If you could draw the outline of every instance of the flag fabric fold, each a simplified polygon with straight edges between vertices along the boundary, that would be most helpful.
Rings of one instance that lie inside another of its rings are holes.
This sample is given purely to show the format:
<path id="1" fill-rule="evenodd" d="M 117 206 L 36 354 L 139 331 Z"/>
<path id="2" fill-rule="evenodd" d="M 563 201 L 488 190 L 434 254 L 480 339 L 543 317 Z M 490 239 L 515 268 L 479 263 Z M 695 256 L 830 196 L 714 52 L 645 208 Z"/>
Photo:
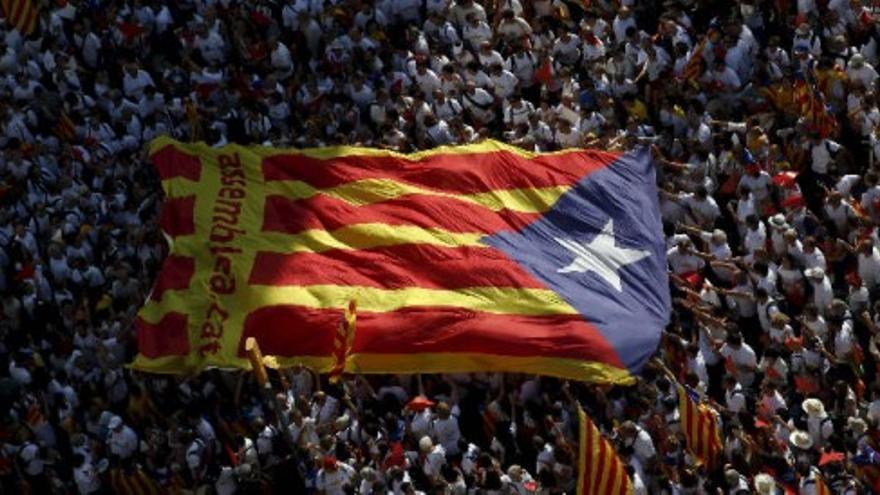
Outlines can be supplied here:
<path id="1" fill-rule="evenodd" d="M 631 495 L 633 491 L 632 482 L 614 447 L 601 433 L 582 408 L 579 407 L 579 443 L 577 495 Z"/>
<path id="2" fill-rule="evenodd" d="M 317 371 L 377 373 L 499 371 L 526 372 L 609 383 L 628 383 L 655 350 L 670 310 L 665 254 L 653 166 L 647 148 L 623 154 L 590 150 L 532 153 L 493 141 L 404 155 L 384 150 L 347 147 L 295 150 L 232 145 L 218 148 L 160 138 L 151 144 L 151 155 L 166 195 L 159 221 L 171 249 L 136 323 L 140 352 L 133 367 L 156 372 L 189 372 L 207 367 L 248 367 L 242 343 L 253 336 L 269 361 L 279 366 L 305 365 Z M 357 333 L 351 309 L 351 331 L 337 337 L 337 328 L 355 294 L 357 298 Z"/>

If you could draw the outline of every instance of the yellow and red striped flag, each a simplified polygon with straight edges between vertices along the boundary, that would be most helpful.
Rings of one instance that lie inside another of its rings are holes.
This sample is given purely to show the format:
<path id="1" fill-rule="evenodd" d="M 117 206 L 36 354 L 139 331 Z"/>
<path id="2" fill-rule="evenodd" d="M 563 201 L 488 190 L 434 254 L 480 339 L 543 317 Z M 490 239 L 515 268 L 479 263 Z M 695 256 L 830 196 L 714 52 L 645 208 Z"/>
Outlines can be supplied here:
<path id="1" fill-rule="evenodd" d="M 815 479 L 816 489 L 815 491 L 816 495 L 832 495 L 833 493 L 821 473 L 817 469 L 814 472 Z"/>
<path id="2" fill-rule="evenodd" d="M 447 147 L 407 155 L 384 150 L 348 147 L 295 150 L 231 145 L 221 148 L 160 138 L 151 143 L 151 154 L 166 193 L 159 221 L 171 247 L 136 324 L 139 352 L 133 367 L 154 372 L 192 372 L 208 367 L 250 367 L 243 347 L 250 336 L 257 340 L 268 365 L 284 367 L 300 364 L 322 373 L 372 373 L 512 371 L 610 383 L 632 383 L 633 375 L 655 351 L 669 311 L 668 279 L 653 167 L 648 148 L 626 153 L 574 149 L 553 153 L 532 153 L 493 141 L 458 147 Z M 356 297 L 357 333 L 353 303 L 341 335 L 337 329 L 344 308 Z"/>
<path id="3" fill-rule="evenodd" d="M 721 452 L 722 447 L 719 420 L 717 412 L 707 404 L 703 404 L 697 394 L 688 387 L 678 384 L 678 394 L 681 423 L 686 439 L 686 447 L 700 462 L 710 467 L 714 466 Z"/>
<path id="4" fill-rule="evenodd" d="M 65 141 L 72 141 L 76 136 L 76 128 L 74 122 L 66 111 L 63 110 L 54 128 L 54 133 L 61 139 Z"/>
<path id="5" fill-rule="evenodd" d="M 37 23 L 39 12 L 38 8 L 34 1 L 30 0 L 0 0 L 0 4 L 2 8 L 7 24 L 15 27 L 18 31 L 24 35 L 29 35 L 35 30 Z"/>
<path id="6" fill-rule="evenodd" d="M 601 433 L 582 408 L 579 407 L 579 439 L 578 476 L 577 495 L 631 495 L 633 491 L 632 483 L 623 465 L 613 446 Z"/>
<path id="7" fill-rule="evenodd" d="M 702 74 L 703 64 L 702 66 L 703 55 L 707 42 L 708 38 L 704 38 L 698 43 L 684 67 L 681 75 L 681 79 L 695 87 L 699 87 L 699 79 Z"/>
<path id="8" fill-rule="evenodd" d="M 120 468 L 112 469 L 109 473 L 109 483 L 112 493 L 135 495 L 158 495 L 165 492 L 157 483 L 140 468 Z"/>

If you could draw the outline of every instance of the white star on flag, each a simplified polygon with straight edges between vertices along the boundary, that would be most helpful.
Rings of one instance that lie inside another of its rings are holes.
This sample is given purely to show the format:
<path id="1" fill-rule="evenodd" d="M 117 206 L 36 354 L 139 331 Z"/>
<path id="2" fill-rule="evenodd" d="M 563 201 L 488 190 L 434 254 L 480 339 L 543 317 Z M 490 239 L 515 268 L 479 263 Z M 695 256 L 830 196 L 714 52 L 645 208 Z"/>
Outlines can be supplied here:
<path id="1" fill-rule="evenodd" d="M 622 286 L 618 270 L 625 266 L 638 261 L 651 255 L 649 251 L 625 248 L 617 246 L 615 241 L 613 219 L 610 218 L 602 229 L 589 243 L 584 244 L 573 240 L 554 237 L 557 242 L 575 255 L 574 259 L 569 265 L 557 270 L 558 273 L 582 273 L 591 271 L 597 274 L 618 291 L 622 293 Z"/>

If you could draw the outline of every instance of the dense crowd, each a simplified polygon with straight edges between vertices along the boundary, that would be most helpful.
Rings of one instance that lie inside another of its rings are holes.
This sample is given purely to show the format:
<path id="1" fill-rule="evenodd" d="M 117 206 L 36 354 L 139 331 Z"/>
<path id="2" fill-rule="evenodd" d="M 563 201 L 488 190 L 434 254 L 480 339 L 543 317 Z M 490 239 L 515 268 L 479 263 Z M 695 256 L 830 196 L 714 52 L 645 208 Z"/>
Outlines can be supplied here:
<path id="1" fill-rule="evenodd" d="M 817 494 L 820 475 L 836 494 L 880 493 L 880 222 L 880 171 L 872 159 L 880 150 L 880 110 L 875 66 L 880 62 L 880 17 L 860 0 L 624 1 L 537 0 L 63 0 L 33 2 L 41 8 L 37 30 L 23 35 L 7 21 L 0 28 L 0 493 L 262 493 L 268 490 L 311 494 L 573 494 L 577 473 L 577 405 L 583 406 L 619 451 L 638 494 Z M 212 371 L 186 378 L 140 374 L 125 367 L 136 351 L 132 322 L 167 251 L 156 223 L 161 191 L 143 144 L 164 133 L 182 140 L 312 147 L 346 143 L 406 151 L 494 138 L 539 152 L 579 146 L 620 150 L 651 145 L 657 166 L 674 304 L 660 350 L 632 388 L 606 387 L 512 374 L 350 377 L 333 386 L 304 368 L 272 373 L 273 393 L 264 394 L 249 374 Z M 684 383 L 719 411 L 724 448 L 719 462 L 705 465 L 685 450 L 675 382 Z"/>

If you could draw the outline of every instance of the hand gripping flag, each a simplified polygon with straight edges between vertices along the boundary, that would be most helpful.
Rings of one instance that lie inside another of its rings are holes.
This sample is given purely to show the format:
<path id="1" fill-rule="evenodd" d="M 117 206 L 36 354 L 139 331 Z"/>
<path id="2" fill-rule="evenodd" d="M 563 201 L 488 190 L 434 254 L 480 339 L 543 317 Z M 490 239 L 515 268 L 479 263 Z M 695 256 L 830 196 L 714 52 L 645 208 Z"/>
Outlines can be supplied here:
<path id="1" fill-rule="evenodd" d="M 171 249 L 136 323 L 140 354 L 132 365 L 138 369 L 159 372 L 192 372 L 208 367 L 249 367 L 242 343 L 254 336 L 270 365 L 285 366 L 300 364 L 328 373 L 338 361 L 337 329 L 347 303 L 357 297 L 357 329 L 344 361 L 345 371 L 368 373 L 504 371 L 536 373 L 581 380 L 627 383 L 653 353 L 668 317 L 669 299 L 665 252 L 650 150 L 642 149 L 626 154 L 577 150 L 537 155 L 493 141 L 405 155 L 383 150 L 346 147 L 294 150 L 233 146 L 218 149 L 161 138 L 151 143 L 151 155 L 166 194 L 159 221 Z"/>

